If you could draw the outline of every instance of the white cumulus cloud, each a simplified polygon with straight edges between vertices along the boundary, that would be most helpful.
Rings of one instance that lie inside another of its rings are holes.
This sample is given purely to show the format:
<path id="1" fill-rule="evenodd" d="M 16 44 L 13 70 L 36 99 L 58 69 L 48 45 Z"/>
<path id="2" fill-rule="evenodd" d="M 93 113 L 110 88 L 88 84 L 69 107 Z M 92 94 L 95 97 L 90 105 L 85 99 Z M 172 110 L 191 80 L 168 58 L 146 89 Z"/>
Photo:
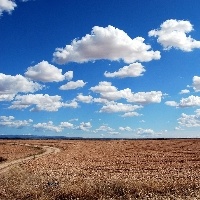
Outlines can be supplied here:
<path id="1" fill-rule="evenodd" d="M 79 96 L 76 97 L 76 100 L 84 103 L 91 103 L 93 99 L 93 97 L 91 95 L 85 96 L 81 93 L 77 95 Z"/>
<path id="2" fill-rule="evenodd" d="M 179 94 L 186 94 L 190 93 L 190 90 L 186 89 L 184 89 L 180 91 Z"/>
<path id="3" fill-rule="evenodd" d="M 131 39 L 124 31 L 110 25 L 104 28 L 105 27 L 94 26 L 92 30 L 91 34 L 88 34 L 80 39 L 74 39 L 70 45 L 68 45 L 64 48 L 57 48 L 53 55 L 55 62 L 59 64 L 64 64 L 70 62 L 75 62 L 80 63 L 97 60 L 104 59 L 115 61 L 122 60 L 126 63 L 132 63 L 136 61 L 145 62 L 150 61 L 154 59 L 160 59 L 160 52 L 151 50 L 151 46 L 144 43 L 144 38 L 138 37 Z"/>
<path id="4" fill-rule="evenodd" d="M 173 101 L 167 101 L 164 103 L 168 106 L 174 107 L 178 107 L 179 105 L 177 102 Z"/>
<path id="5" fill-rule="evenodd" d="M 72 123 L 68 122 L 61 122 L 60 125 L 60 127 L 64 128 L 73 129 L 74 127 L 74 125 Z"/>
<path id="6" fill-rule="evenodd" d="M 62 90 L 71 90 L 84 87 L 86 84 L 87 83 L 82 80 L 78 80 L 76 81 L 71 81 L 66 84 L 61 86 L 59 89 Z"/>
<path id="7" fill-rule="evenodd" d="M 128 66 L 124 66 L 124 67 L 119 69 L 119 70 L 112 73 L 111 72 L 107 72 L 107 71 L 104 73 L 105 77 L 109 77 L 113 78 L 115 77 L 122 78 L 131 77 L 135 77 L 142 76 L 145 71 L 144 66 L 141 65 L 141 63 L 136 63 L 138 62 L 134 63 L 133 63 Z"/>
<path id="8" fill-rule="evenodd" d="M 107 125 L 101 125 L 100 127 L 96 129 L 97 133 L 99 131 L 110 132 L 108 131 L 112 131 L 116 130 L 112 128 Z"/>
<path id="9" fill-rule="evenodd" d="M 124 127 L 119 127 L 119 130 L 122 131 L 132 131 L 132 129 L 128 126 Z"/>
<path id="10" fill-rule="evenodd" d="M 137 109 L 142 108 L 142 106 L 134 105 L 130 104 L 126 104 L 114 102 L 109 102 L 108 104 L 103 106 L 100 111 L 101 112 L 111 113 L 124 112 L 124 113 L 133 111 Z"/>
<path id="11" fill-rule="evenodd" d="M 193 89 L 196 91 L 194 92 L 199 92 L 200 90 L 200 77 L 198 76 L 194 76 L 193 79 Z"/>
<path id="12" fill-rule="evenodd" d="M 79 126 L 76 127 L 77 130 L 88 131 L 89 131 L 90 128 L 91 130 L 92 126 L 90 122 L 81 122 Z"/>
<path id="13" fill-rule="evenodd" d="M 33 127 L 36 131 L 45 131 L 43 132 L 48 131 L 56 132 L 58 133 L 63 131 L 63 128 L 59 126 L 55 126 L 52 121 L 50 121 L 46 123 L 42 123 L 34 124 Z"/>
<path id="14" fill-rule="evenodd" d="M 192 96 L 190 96 L 186 98 L 182 98 L 179 103 L 178 103 L 174 101 L 169 101 L 165 102 L 166 105 L 174 107 L 191 107 L 200 106 L 200 97 L 198 96 L 190 95 Z"/>
<path id="15" fill-rule="evenodd" d="M 182 127 L 200 127 L 200 109 L 198 109 L 196 110 L 194 115 L 188 115 L 184 113 L 183 112 L 181 116 L 178 120 L 179 125 Z"/>
<path id="16" fill-rule="evenodd" d="M 32 93 L 42 89 L 43 87 L 43 86 L 35 82 L 29 80 L 21 75 L 12 76 L 10 75 L 6 75 L 2 73 L 0 73 L 0 100 L 12 100 L 14 96 L 18 93 Z"/>
<path id="17" fill-rule="evenodd" d="M 27 126 L 31 126 L 30 125 L 33 121 L 32 119 L 26 120 L 15 120 L 15 117 L 11 116 L 0 116 L 0 126 L 4 126 L 8 127 L 17 128 L 19 129 Z"/>
<path id="18" fill-rule="evenodd" d="M 62 71 L 62 69 L 59 69 L 53 65 L 49 64 L 47 61 L 43 61 L 33 66 L 28 67 L 27 71 L 25 72 L 25 76 L 31 79 L 36 81 L 49 82 L 57 82 L 65 80 L 65 79 L 70 80 L 73 78 L 73 73 L 72 71 L 66 72 L 63 76 Z"/>
<path id="19" fill-rule="evenodd" d="M 122 115 L 120 116 L 123 117 L 131 117 L 138 116 L 142 115 L 136 112 L 127 112 Z"/>
<path id="20" fill-rule="evenodd" d="M 171 20 L 167 20 L 160 25 L 160 29 L 151 30 L 149 33 L 149 37 L 150 36 L 158 37 L 157 42 L 161 44 L 166 50 L 170 49 L 173 47 L 180 50 L 188 52 L 192 51 L 195 48 L 200 48 L 200 41 L 198 41 L 194 39 L 189 35 L 186 35 L 193 30 L 193 26 L 192 25 L 189 21 L 183 20 L 169 19 Z"/>
<path id="21" fill-rule="evenodd" d="M 134 93 L 129 97 L 127 99 L 128 102 L 131 102 L 143 104 L 156 103 L 160 103 L 163 95 L 161 91 L 152 91 L 148 92 L 142 92 Z"/>
<path id="22" fill-rule="evenodd" d="M 57 110 L 65 105 L 63 104 L 65 103 L 61 102 L 61 96 L 56 95 L 54 96 L 50 96 L 47 94 L 29 94 L 27 95 L 17 95 L 9 108 L 12 109 L 24 109 L 29 107 L 32 106 L 31 111 L 50 111 L 48 112 L 59 111 Z"/>
<path id="23" fill-rule="evenodd" d="M 99 85 L 92 87 L 89 89 L 96 93 L 99 93 L 101 98 L 102 98 L 113 101 L 112 100 L 126 99 L 127 101 L 127 102 L 143 104 L 154 103 L 160 103 L 163 95 L 161 91 L 157 91 L 143 92 L 134 93 L 128 88 L 121 90 L 117 90 L 119 89 L 114 86 L 113 86 L 111 82 L 102 81 L 104 82 L 99 82 Z"/>
<path id="24" fill-rule="evenodd" d="M 8 12 L 10 14 L 15 8 L 16 7 L 18 6 L 16 5 L 15 1 L 9 0 L 0 0 L 0 16 L 1 16 L 3 12 Z"/>

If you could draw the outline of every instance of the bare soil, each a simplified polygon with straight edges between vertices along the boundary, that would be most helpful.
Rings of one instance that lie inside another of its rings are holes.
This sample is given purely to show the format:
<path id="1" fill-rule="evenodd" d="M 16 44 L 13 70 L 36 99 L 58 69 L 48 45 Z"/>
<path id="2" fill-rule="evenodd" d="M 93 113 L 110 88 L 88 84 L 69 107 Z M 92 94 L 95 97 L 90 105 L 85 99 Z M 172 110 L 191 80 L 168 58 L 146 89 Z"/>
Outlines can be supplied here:
<path id="1" fill-rule="evenodd" d="M 180 139 L 173 140 L 128 140 L 94 141 L 69 141 L 65 140 L 53 141 L 17 141 L 21 144 L 22 142 L 40 145 L 45 145 L 57 147 L 62 150 L 56 154 L 49 154 L 45 156 L 29 160 L 14 166 L 8 171 L 0 175 L 0 199 L 4 200 L 23 199 L 55 200 L 76 199 L 180 199 L 196 200 L 200 199 L 200 139 L 190 139 L 186 140 Z"/>

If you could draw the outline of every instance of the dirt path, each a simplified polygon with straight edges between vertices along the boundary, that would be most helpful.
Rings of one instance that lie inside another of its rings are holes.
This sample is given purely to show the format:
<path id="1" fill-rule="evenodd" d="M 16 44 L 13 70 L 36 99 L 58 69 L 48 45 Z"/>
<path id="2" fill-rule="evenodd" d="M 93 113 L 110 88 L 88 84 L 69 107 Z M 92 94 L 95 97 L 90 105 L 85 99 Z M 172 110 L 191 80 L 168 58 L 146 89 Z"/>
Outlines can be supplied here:
<path id="1" fill-rule="evenodd" d="M 13 165 L 18 164 L 25 161 L 32 159 L 38 158 L 49 154 L 56 153 L 60 152 L 60 149 L 55 147 L 45 146 L 39 146 L 35 145 L 35 146 L 27 144 L 21 144 L 19 145 L 24 145 L 34 147 L 39 147 L 43 149 L 44 151 L 43 153 L 22 158 L 15 160 L 7 162 L 0 164 L 0 174 L 5 172 L 10 169 Z"/>

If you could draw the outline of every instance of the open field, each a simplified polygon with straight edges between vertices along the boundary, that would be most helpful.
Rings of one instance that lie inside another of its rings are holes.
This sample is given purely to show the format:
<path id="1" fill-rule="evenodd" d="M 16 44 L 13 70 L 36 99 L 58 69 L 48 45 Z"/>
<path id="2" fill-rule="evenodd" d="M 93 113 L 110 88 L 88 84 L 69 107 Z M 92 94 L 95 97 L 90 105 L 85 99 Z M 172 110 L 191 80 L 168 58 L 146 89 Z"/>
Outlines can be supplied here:
<path id="1" fill-rule="evenodd" d="M 42 149 L 40 148 L 35 147 L 26 145 L 20 145 L 18 144 L 22 144 L 17 141 L 10 141 L 0 140 L 0 158 L 3 158 L 2 159 L 2 161 L 10 161 L 15 160 L 17 159 L 26 157 L 32 155 L 38 154 L 42 152 Z M 0 159 L 0 163 L 1 163 L 1 159 Z"/>
<path id="2" fill-rule="evenodd" d="M 180 140 L 175 140 L 110 140 L 106 141 L 90 140 L 34 140 L 0 141 L 0 147 L 2 142 L 10 147 L 10 143 L 27 144 L 42 146 L 43 145 L 58 147 L 61 151 L 55 154 L 49 154 L 45 156 L 29 160 L 13 166 L 6 172 L 0 174 L 0 200 L 23 199 L 31 200 L 35 199 L 44 200 L 85 199 L 189 199 L 200 199 L 200 139 Z M 21 157 L 16 150 L 9 153 L 14 154 L 14 158 Z M 2 150 L 1 148 L 0 158 L 2 155 Z M 7 155 L 9 159 L 13 156 Z M 25 147 L 23 144 L 20 148 Z"/>

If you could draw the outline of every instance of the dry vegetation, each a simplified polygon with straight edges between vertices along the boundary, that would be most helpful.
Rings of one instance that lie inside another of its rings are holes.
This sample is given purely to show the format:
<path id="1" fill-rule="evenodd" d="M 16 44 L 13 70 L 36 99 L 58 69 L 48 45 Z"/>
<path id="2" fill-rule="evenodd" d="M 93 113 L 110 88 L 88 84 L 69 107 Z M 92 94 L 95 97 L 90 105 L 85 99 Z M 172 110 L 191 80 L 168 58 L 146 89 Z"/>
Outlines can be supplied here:
<path id="1" fill-rule="evenodd" d="M 10 161 L 15 160 L 21 158 L 27 157 L 33 155 L 38 154 L 42 152 L 42 149 L 38 147 L 28 146 L 27 147 L 26 143 L 22 142 L 21 143 L 17 141 L 1 141 L 0 139 L 0 162 L 6 161 Z"/>
<path id="2" fill-rule="evenodd" d="M 53 154 L 24 162 L 4 173 L 0 175 L 0 200 L 22 199 L 33 200 L 33 199 L 46 200 L 84 199 L 135 199 L 186 199 L 191 200 L 200 199 L 200 140 L 137 140 L 91 141 L 29 141 L 29 143 L 41 145 L 46 145 L 59 147 L 62 151 L 57 154 Z M 21 143 L 28 141 L 18 141 Z"/>

